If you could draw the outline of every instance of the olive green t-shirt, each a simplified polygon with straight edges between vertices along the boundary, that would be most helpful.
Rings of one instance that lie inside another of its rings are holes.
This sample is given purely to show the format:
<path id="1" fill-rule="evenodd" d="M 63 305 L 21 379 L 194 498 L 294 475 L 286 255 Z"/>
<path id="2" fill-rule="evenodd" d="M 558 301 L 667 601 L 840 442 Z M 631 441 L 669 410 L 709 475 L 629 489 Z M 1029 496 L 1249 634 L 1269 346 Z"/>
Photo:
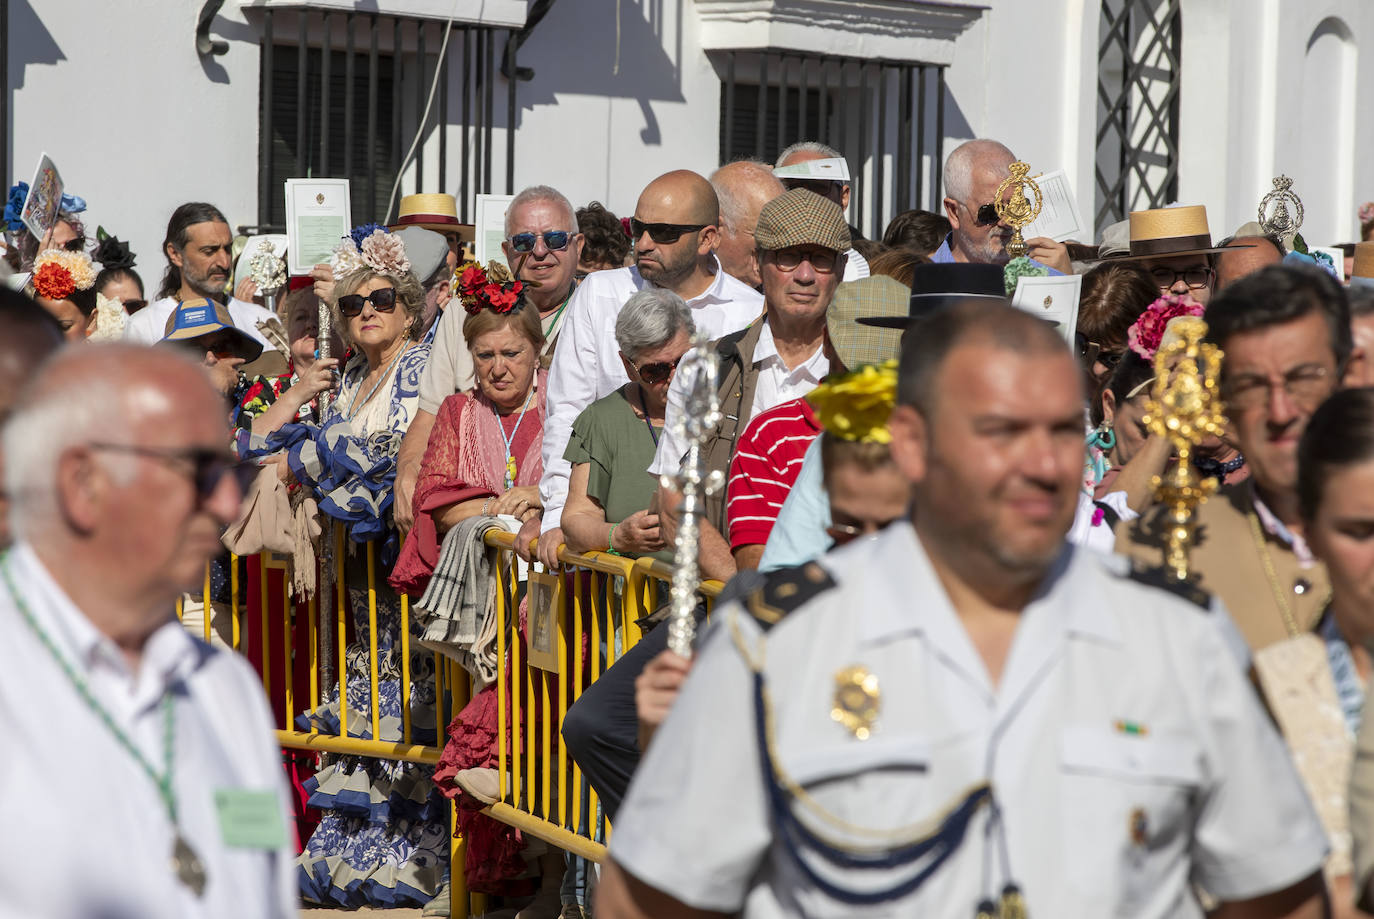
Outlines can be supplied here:
<path id="1" fill-rule="evenodd" d="M 657 436 L 662 436 L 658 428 L 651 433 L 644 420 L 636 414 L 628 399 L 636 397 L 637 390 L 627 385 L 587 407 L 574 422 L 564 458 L 571 464 L 588 464 L 587 494 L 604 508 L 608 524 L 616 523 L 649 506 L 656 489 L 656 479 L 647 472 L 655 457 Z M 672 562 L 672 550 L 665 549 L 650 556 L 667 562 Z"/>

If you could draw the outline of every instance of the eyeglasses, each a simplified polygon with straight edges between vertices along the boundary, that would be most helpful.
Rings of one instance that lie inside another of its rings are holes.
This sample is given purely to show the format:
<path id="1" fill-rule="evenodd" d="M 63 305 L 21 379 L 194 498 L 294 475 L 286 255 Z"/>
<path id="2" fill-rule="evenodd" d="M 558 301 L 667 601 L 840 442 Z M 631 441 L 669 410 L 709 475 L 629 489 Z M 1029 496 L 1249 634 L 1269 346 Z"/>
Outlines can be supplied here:
<path id="1" fill-rule="evenodd" d="M 980 205 L 974 215 L 974 221 L 977 226 L 986 226 L 999 223 L 1000 219 L 996 209 L 995 204 L 991 203 Z"/>
<path id="2" fill-rule="evenodd" d="M 858 538 L 873 535 L 900 519 L 900 516 L 884 521 L 866 521 L 859 525 L 833 524 L 825 530 L 836 547 L 846 544 Z"/>
<path id="3" fill-rule="evenodd" d="M 1200 267 L 1190 268 L 1183 271 L 1178 271 L 1162 266 L 1156 266 L 1150 269 L 1150 274 L 1159 288 L 1164 289 L 1172 288 L 1181 278 L 1190 289 L 1200 289 L 1210 285 L 1215 275 L 1214 270 L 1210 267 Z"/>
<path id="4" fill-rule="evenodd" d="M 553 251 L 560 251 L 566 249 L 572 236 L 566 231 L 546 231 L 541 234 L 528 232 L 516 234 L 508 238 L 511 248 L 518 253 L 529 253 L 535 248 L 536 242 L 541 236 L 547 249 Z"/>
<path id="5" fill-rule="evenodd" d="M 774 264 L 780 269 L 786 271 L 794 270 L 804 261 L 808 261 L 815 272 L 823 274 L 828 274 L 834 271 L 838 258 L 837 253 L 827 249 L 817 249 L 808 251 L 794 248 L 773 251 L 772 257 Z"/>
<path id="6" fill-rule="evenodd" d="M 1305 406 L 1314 406 L 1329 395 L 1333 385 L 1335 374 L 1325 366 L 1309 364 L 1291 369 L 1277 379 L 1269 376 L 1245 375 L 1226 382 L 1223 388 L 1223 394 L 1228 407 L 1244 411 L 1254 410 L 1269 405 L 1275 387 L 1280 385 L 1289 397 Z"/>
<path id="7" fill-rule="evenodd" d="M 652 385 L 665 383 L 670 381 L 682 358 L 667 362 L 656 362 L 640 366 L 626 357 L 626 360 L 644 382 Z"/>
<path id="8" fill-rule="evenodd" d="M 189 465 L 192 480 L 198 499 L 203 502 L 211 498 L 226 475 L 232 476 L 242 497 L 262 468 L 252 463 L 238 461 L 221 451 L 205 448 L 160 448 L 131 444 L 120 444 L 104 442 L 94 442 L 87 445 L 95 449 L 127 453 L 154 459 L 170 465 Z"/>
<path id="9" fill-rule="evenodd" d="M 371 303 L 375 311 L 382 313 L 388 313 L 394 311 L 396 300 L 396 290 L 392 288 L 383 288 L 374 291 L 366 296 L 357 294 L 342 295 L 338 299 L 338 303 L 341 314 L 345 317 L 352 318 L 360 315 L 366 303 Z"/>
<path id="10" fill-rule="evenodd" d="M 1119 351 L 1109 350 L 1101 343 L 1089 341 L 1083 333 L 1075 332 L 1075 340 L 1080 357 L 1084 366 L 1090 369 L 1095 363 L 1099 363 L 1109 372 L 1114 369 L 1123 356 L 1123 352 Z"/>
<path id="11" fill-rule="evenodd" d="M 710 224 L 692 225 L 665 223 L 645 223 L 632 216 L 630 219 L 631 235 L 636 242 L 646 231 L 654 243 L 665 245 L 675 243 L 685 234 L 702 230 Z"/>

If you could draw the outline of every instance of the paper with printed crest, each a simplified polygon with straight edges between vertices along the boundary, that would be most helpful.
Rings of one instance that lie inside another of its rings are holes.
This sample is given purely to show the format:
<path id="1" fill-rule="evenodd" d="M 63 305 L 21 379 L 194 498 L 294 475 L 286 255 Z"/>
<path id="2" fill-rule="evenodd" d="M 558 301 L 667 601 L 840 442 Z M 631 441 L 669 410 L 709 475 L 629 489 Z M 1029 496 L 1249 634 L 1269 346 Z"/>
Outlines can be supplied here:
<path id="1" fill-rule="evenodd" d="M 1082 275 L 1062 275 L 1047 277 L 1020 277 L 1012 299 L 1012 304 L 1055 325 L 1057 330 L 1072 347 L 1078 314 Z"/>

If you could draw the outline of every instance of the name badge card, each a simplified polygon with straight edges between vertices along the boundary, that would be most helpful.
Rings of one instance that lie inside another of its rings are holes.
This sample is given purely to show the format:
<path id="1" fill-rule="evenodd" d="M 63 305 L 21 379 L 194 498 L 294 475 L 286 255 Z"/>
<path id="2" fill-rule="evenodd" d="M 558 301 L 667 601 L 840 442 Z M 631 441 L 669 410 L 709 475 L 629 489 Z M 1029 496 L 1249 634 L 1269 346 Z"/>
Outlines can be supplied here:
<path id="1" fill-rule="evenodd" d="M 215 802 L 224 843 L 231 848 L 275 849 L 281 846 L 286 838 L 284 817 L 280 797 L 271 789 L 224 788 L 215 791 Z"/>

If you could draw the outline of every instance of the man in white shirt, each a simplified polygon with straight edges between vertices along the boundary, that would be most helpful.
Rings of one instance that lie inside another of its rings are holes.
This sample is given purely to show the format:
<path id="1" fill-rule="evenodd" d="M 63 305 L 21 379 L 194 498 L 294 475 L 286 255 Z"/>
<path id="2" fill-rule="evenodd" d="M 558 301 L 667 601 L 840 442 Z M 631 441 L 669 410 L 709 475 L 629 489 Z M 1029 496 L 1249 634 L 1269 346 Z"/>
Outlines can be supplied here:
<path id="1" fill-rule="evenodd" d="M 548 567 L 556 566 L 556 552 L 562 542 L 561 513 L 567 494 L 570 464 L 563 458 L 573 423 L 584 408 L 628 382 L 614 334 L 616 316 L 631 295 L 651 285 L 671 290 L 688 302 L 697 330 L 714 339 L 746 327 L 763 311 L 762 295 L 723 271 L 714 253 L 718 240 L 719 202 L 709 181 L 694 172 L 679 169 L 654 179 L 640 195 L 631 223 L 636 259 L 635 266 L 592 273 L 582 282 L 569 303 L 548 380 L 547 410 L 542 451 L 544 470 L 539 489 L 544 509 L 542 524 L 528 523 L 516 541 L 523 551 L 540 526 L 538 556 Z"/>
<path id="2" fill-rule="evenodd" d="M 225 303 L 225 288 L 232 271 L 232 232 L 223 214 L 210 203 L 193 202 L 179 206 L 169 220 L 164 246 L 168 267 L 156 298 L 127 321 L 124 332 L 125 339 L 139 344 L 153 344 L 163 338 L 167 321 L 178 302 L 201 297 Z M 262 343 L 264 350 L 276 350 L 257 328 L 258 323 L 274 315 L 264 307 L 230 297 L 227 304 L 235 325 Z"/>
<path id="3" fill-rule="evenodd" d="M 972 301 L 930 317 L 904 339 L 896 407 L 889 422 L 892 458 L 913 487 L 910 518 L 800 568 L 776 572 L 745 601 L 720 604 L 683 688 L 645 755 L 617 817 L 595 909 L 601 919 L 971 916 L 1203 919 L 1197 889 L 1220 903 L 1211 915 L 1252 919 L 1314 919 L 1327 915 L 1321 870 L 1327 840 L 1288 754 L 1218 625 L 1225 612 L 1194 589 L 1109 556 L 1064 545 L 1082 481 L 1081 370 L 1051 326 L 995 301 Z"/>
<path id="4" fill-rule="evenodd" d="M 0 727 L 7 749 L 0 761 L 0 807 L 6 830 L 0 837 L 0 916 L 71 917 L 283 917 L 296 915 L 294 851 L 287 836 L 287 797 L 267 703 L 255 674 L 238 655 L 215 649 L 188 634 L 173 615 L 176 595 L 200 584 L 223 527 L 237 516 L 241 495 L 221 402 L 198 366 L 165 349 L 101 344 L 60 352 L 41 369 L 4 428 L 6 482 L 17 543 L 0 561 Z"/>

